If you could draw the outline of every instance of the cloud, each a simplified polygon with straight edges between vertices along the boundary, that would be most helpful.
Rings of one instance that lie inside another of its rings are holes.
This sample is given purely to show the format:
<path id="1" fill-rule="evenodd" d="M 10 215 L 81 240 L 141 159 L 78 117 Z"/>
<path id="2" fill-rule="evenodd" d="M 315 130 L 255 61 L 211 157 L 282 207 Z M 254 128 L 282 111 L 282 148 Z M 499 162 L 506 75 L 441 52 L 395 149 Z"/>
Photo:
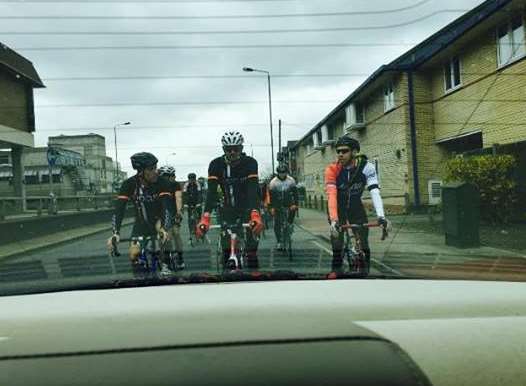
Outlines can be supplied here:
<path id="1" fill-rule="evenodd" d="M 61 134 L 60 129 L 80 127 L 107 136 L 108 154 L 113 154 L 113 124 L 132 120 L 133 125 L 119 130 L 119 156 L 127 168 L 125 159 L 135 151 L 150 150 L 158 154 L 161 161 L 175 163 L 180 176 L 194 170 L 205 175 L 209 160 L 220 153 L 219 140 L 222 132 L 235 126 L 244 131 L 253 151 L 263 167 L 268 167 L 270 159 L 266 79 L 255 74 L 243 74 L 242 66 L 251 66 L 267 70 L 274 74 L 364 74 L 356 77 L 272 78 L 274 120 L 283 119 L 284 140 L 298 139 L 339 103 L 282 103 L 294 101 L 342 100 L 381 64 L 389 62 L 461 14 L 445 13 L 422 22 L 388 30 L 303 33 L 255 34 L 170 35 L 166 36 L 138 35 L 112 36 L 90 35 L 86 36 L 66 35 L 16 36 L 0 35 L 0 40 L 12 47 L 112 45 L 231 45 L 331 43 L 371 43 L 368 47 L 170 50 L 35 51 L 20 52 L 33 62 L 42 77 L 107 76 L 232 75 L 247 75 L 241 78 L 209 79 L 66 81 L 47 81 L 47 89 L 35 91 L 37 120 L 36 141 L 39 146 L 47 143 L 47 136 Z M 0 31 L 168 31 L 243 30 L 298 28 L 317 28 L 388 25 L 414 19 L 438 10 L 453 9 L 470 9 L 483 2 L 479 0 L 446 0 L 439 2 L 432 1 L 414 9 L 394 14 L 364 16 L 199 20 L 2 20 Z M 33 4 L 1 4 L 0 14 L 30 16 L 59 15 L 142 16 L 151 15 L 234 15 L 377 10 L 391 9 L 414 4 L 415 0 L 386 1 L 334 0 L 327 2 L 306 1 L 155 4 L 145 0 L 144 4 L 117 3 Z M 142 106 L 51 108 L 39 107 L 51 104 L 121 103 L 146 103 L 167 101 L 179 102 L 248 101 L 261 101 L 257 104 L 178 106 Z M 379 42 L 393 45 L 377 46 Z"/>

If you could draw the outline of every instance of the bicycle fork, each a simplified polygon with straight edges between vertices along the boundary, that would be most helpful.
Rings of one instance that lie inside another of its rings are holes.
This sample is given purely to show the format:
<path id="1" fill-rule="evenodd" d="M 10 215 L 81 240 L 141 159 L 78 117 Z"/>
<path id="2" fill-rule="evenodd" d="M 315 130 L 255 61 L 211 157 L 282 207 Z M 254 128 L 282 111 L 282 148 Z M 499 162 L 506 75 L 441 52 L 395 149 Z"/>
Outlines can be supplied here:
<path id="1" fill-rule="evenodd" d="M 237 244 L 237 234 L 229 230 L 228 229 L 228 234 L 230 237 L 230 256 L 227 262 L 227 266 L 233 263 L 233 267 L 235 270 L 242 269 L 240 262 L 237 256 L 236 250 Z"/>

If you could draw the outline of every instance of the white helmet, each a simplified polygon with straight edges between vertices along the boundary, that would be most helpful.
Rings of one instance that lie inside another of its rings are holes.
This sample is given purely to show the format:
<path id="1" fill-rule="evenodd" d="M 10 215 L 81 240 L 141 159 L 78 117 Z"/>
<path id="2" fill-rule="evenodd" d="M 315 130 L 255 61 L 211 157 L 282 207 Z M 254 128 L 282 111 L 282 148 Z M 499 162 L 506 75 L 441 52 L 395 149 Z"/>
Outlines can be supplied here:
<path id="1" fill-rule="evenodd" d="M 176 171 L 175 168 L 169 165 L 166 165 L 159 168 L 159 175 L 168 177 L 175 176 Z"/>
<path id="2" fill-rule="evenodd" d="M 229 131 L 231 132 L 226 132 L 222 137 L 221 141 L 223 146 L 242 146 L 244 142 L 244 141 L 243 137 L 241 133 L 236 131 Z"/>

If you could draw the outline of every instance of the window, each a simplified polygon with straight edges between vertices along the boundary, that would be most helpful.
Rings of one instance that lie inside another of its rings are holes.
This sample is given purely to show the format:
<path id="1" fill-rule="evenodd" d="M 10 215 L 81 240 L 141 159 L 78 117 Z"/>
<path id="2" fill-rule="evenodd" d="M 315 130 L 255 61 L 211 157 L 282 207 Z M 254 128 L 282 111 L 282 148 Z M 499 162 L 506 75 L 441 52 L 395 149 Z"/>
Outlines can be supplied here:
<path id="1" fill-rule="evenodd" d="M 365 123 L 365 108 L 362 104 L 358 102 L 359 103 L 355 103 L 355 109 L 356 119 L 356 123 Z M 393 105 L 394 103 L 394 94 L 393 96 Z"/>
<path id="2" fill-rule="evenodd" d="M 498 65 L 502 66 L 507 64 L 518 58 L 523 57 L 526 53 L 524 41 L 524 28 L 522 16 L 511 19 L 509 23 L 498 28 L 497 32 L 498 60 Z"/>
<path id="3" fill-rule="evenodd" d="M 384 90 L 384 112 L 386 112 L 393 109 L 395 106 L 394 87 L 393 83 L 388 83 L 390 84 L 386 86 Z"/>
<path id="4" fill-rule="evenodd" d="M 317 146 L 321 145 L 323 141 L 322 138 L 322 134 L 321 129 L 319 130 L 317 130 L 315 134 L 316 138 L 315 142 L 316 146 Z"/>
<path id="5" fill-rule="evenodd" d="M 365 109 L 362 104 L 358 102 L 354 102 L 347 107 L 345 111 L 346 116 L 345 117 L 345 121 L 348 126 L 365 123 Z"/>
<path id="6" fill-rule="evenodd" d="M 461 85 L 460 68 L 460 60 L 457 56 L 451 60 L 444 66 L 445 88 L 446 91 L 454 89 Z"/>
<path id="7" fill-rule="evenodd" d="M 0 164 L 9 164 L 9 155 L 7 154 L 0 154 Z"/>

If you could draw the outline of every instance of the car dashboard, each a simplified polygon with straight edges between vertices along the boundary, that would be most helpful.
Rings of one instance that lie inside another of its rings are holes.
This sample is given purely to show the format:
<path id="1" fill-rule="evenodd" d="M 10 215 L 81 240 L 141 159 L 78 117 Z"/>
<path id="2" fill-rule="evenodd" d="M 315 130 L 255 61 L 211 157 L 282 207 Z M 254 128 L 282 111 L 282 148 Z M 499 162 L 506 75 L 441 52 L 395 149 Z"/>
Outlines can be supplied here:
<path id="1" fill-rule="evenodd" d="M 280 281 L 196 284 L 62 292 L 0 297 L 0 385 L 312 385 L 526 385 L 526 283 L 504 282 L 405 280 L 328 280 L 322 281 Z"/>

